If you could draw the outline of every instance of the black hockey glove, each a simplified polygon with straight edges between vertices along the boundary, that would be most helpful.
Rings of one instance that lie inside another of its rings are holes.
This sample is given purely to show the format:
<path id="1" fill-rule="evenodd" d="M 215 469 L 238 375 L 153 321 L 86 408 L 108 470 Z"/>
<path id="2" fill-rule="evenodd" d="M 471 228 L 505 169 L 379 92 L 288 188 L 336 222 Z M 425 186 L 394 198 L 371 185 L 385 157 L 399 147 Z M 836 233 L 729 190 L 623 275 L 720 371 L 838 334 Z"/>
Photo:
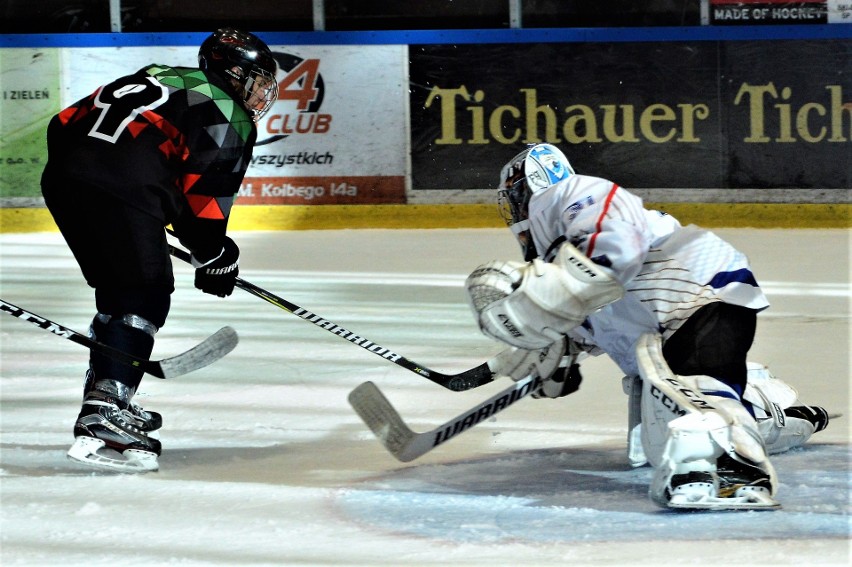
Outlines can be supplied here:
<path id="1" fill-rule="evenodd" d="M 553 375 L 544 381 L 541 387 L 532 394 L 532 397 L 536 399 L 547 398 L 557 398 L 569 395 L 579 390 L 582 379 L 579 364 L 572 363 L 566 366 L 560 366 Z"/>
<path id="2" fill-rule="evenodd" d="M 222 251 L 219 256 L 203 263 L 199 262 L 193 255 L 193 264 L 196 268 L 195 275 L 195 287 L 209 294 L 224 297 L 229 296 L 233 291 L 239 271 L 238 267 L 239 257 L 239 248 L 233 240 L 226 236 Z"/>

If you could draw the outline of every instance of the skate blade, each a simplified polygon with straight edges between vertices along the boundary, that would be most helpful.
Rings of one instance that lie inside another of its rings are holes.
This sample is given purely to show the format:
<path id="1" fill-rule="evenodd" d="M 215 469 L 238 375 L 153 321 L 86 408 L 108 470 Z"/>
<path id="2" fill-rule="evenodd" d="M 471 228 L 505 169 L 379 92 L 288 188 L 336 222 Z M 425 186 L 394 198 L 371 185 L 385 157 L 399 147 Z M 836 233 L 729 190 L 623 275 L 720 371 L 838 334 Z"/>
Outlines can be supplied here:
<path id="1" fill-rule="evenodd" d="M 755 487 L 743 487 L 737 491 L 735 495 L 730 497 L 720 497 L 707 493 L 675 493 L 667 503 L 667 507 L 678 510 L 709 510 L 713 511 L 734 510 L 774 510 L 780 508 L 780 504 L 771 497 L 766 489 Z"/>
<path id="2" fill-rule="evenodd" d="M 67 453 L 67 457 L 72 460 L 96 469 L 109 472 L 126 473 L 144 473 L 158 470 L 158 459 L 155 453 L 133 449 L 129 449 L 121 453 L 106 448 L 104 441 L 91 437 L 81 436 L 75 438 L 75 441 Z M 107 452 L 111 452 L 114 456 L 110 456 Z"/>

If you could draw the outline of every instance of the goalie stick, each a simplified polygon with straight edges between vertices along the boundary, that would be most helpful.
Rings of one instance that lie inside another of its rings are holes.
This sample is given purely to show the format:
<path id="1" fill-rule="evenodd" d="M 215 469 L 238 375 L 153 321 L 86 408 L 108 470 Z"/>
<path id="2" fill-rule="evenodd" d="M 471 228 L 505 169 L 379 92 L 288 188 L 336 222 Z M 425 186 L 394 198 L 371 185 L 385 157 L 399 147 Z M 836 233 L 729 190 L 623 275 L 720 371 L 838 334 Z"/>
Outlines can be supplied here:
<path id="1" fill-rule="evenodd" d="M 121 363 L 138 368 L 151 375 L 163 379 L 176 377 L 204 367 L 223 357 L 234 349 L 238 342 L 237 333 L 230 327 L 224 327 L 191 349 L 173 357 L 157 361 L 139 358 L 105 344 L 99 342 L 73 330 L 0 299 L 0 310 L 20 319 L 32 323 L 42 329 L 95 351 Z"/>
<path id="2" fill-rule="evenodd" d="M 538 375 L 532 374 L 495 394 L 491 397 L 447 422 L 431 430 L 418 433 L 409 428 L 400 415 L 374 383 L 368 381 L 361 384 L 349 393 L 348 399 L 353 408 L 389 452 L 401 462 L 409 462 L 429 452 L 440 445 L 508 407 L 538 389 L 543 381 Z"/>
<path id="3" fill-rule="evenodd" d="M 303 319 L 370 352 L 421 376 L 443 387 L 453 391 L 462 391 L 478 387 L 493 381 L 497 370 L 498 362 L 496 357 L 476 367 L 457 374 L 445 374 L 432 370 L 346 329 L 303 308 L 237 276 L 235 286 Z M 169 244 L 170 254 L 181 260 L 191 264 L 191 255 L 186 251 Z M 169 234 L 175 234 L 169 230 Z"/>

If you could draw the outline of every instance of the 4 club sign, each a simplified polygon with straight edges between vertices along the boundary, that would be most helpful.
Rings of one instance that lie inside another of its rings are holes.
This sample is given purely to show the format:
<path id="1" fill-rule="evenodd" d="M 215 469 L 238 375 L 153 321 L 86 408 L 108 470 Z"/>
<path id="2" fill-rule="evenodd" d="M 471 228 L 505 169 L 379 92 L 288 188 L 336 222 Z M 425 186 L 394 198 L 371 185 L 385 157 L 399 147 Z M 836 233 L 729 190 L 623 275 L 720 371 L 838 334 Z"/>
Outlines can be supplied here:
<path id="1" fill-rule="evenodd" d="M 272 143 L 286 138 L 294 134 L 323 134 L 331 129 L 332 115 L 319 112 L 325 97 L 325 84 L 319 69 L 320 59 L 305 59 L 288 53 L 272 52 L 279 68 L 279 77 L 283 72 L 283 77 L 279 81 L 279 96 L 271 111 L 259 126 L 258 146 Z"/>

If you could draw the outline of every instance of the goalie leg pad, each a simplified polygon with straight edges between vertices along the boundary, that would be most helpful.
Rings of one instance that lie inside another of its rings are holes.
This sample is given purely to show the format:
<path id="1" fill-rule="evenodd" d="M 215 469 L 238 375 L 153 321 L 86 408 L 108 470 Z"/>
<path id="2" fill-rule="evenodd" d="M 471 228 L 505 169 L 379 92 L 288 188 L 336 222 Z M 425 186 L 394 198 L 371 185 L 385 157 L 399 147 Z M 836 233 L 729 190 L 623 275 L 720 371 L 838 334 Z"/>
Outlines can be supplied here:
<path id="1" fill-rule="evenodd" d="M 648 493 L 656 504 L 672 508 L 699 509 L 763 509 L 779 507 L 774 498 L 777 485 L 776 473 L 768 459 L 755 422 L 738 400 L 723 396 L 705 395 L 715 409 L 702 412 L 692 412 L 668 422 L 668 435 Z M 698 389 L 721 392 L 725 385 L 711 377 L 678 377 Z"/>
<path id="2" fill-rule="evenodd" d="M 666 422 L 665 440 L 661 451 L 651 454 L 645 445 L 646 453 L 656 470 L 648 494 L 655 503 L 674 508 L 723 509 L 764 509 L 778 507 L 777 502 L 773 499 L 777 485 L 776 474 L 766 455 L 764 445 L 755 421 L 729 386 L 709 376 L 680 376 L 673 373 L 663 357 L 661 336 L 647 333 L 638 339 L 636 351 L 643 383 L 643 435 L 653 425 L 658 431 L 662 428 L 660 422 Z"/>
<path id="3" fill-rule="evenodd" d="M 628 459 L 632 467 L 640 467 L 648 464 L 648 459 L 643 448 L 642 441 L 642 406 L 641 406 L 643 382 L 639 376 L 624 376 L 622 379 L 622 387 L 624 392 L 628 397 L 628 411 L 627 446 Z"/>
<path id="4" fill-rule="evenodd" d="M 709 412 L 705 413 L 690 413 L 669 423 L 670 434 L 663 452 L 662 463 L 656 468 L 649 491 L 650 498 L 660 506 L 678 509 L 771 509 L 779 506 L 773 497 L 775 491 L 774 470 L 768 460 L 759 464 L 745 461 L 734 451 L 724 449 L 736 442 L 729 438 L 738 426 L 731 427 L 720 413 Z"/>
<path id="5" fill-rule="evenodd" d="M 823 407 L 803 405 L 798 399 L 798 392 L 790 385 L 772 375 L 766 366 L 751 361 L 748 365 L 748 383 L 743 396 L 744 400 L 751 404 L 761 435 L 765 441 L 767 454 L 777 454 L 804 445 L 813 434 L 825 428 L 830 420 L 826 411 Z"/>
<path id="6" fill-rule="evenodd" d="M 829 415 L 823 407 L 803 405 L 798 399 L 798 393 L 793 387 L 776 377 L 763 364 L 748 362 L 748 383 L 742 399 L 750 404 L 768 455 L 777 454 L 804 445 L 813 434 L 822 430 L 828 425 Z M 666 430 L 664 424 L 675 417 L 676 413 L 669 409 L 673 405 L 667 401 L 665 405 L 652 395 L 642 396 L 643 382 L 639 377 L 623 377 L 623 388 L 628 397 L 628 457 L 632 466 L 640 466 L 648 462 L 643 445 L 657 448 L 649 450 L 659 463 Z M 655 402 L 646 407 L 641 401 Z"/>

